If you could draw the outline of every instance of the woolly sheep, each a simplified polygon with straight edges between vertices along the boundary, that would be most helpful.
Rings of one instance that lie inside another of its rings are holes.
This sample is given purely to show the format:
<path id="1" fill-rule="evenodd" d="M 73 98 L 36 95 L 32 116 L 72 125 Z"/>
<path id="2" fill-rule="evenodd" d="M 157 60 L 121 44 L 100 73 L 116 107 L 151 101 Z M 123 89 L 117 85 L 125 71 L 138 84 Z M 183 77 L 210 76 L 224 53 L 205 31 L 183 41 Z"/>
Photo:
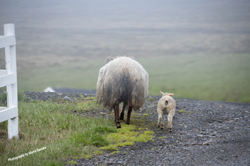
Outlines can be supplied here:
<path id="1" fill-rule="evenodd" d="M 136 61 L 132 58 L 128 57 L 118 57 L 114 58 L 109 56 L 107 59 L 107 64 L 102 67 L 99 71 L 98 79 L 97 84 L 97 90 L 96 94 L 97 102 L 101 104 L 106 108 L 112 110 L 114 107 L 115 120 L 117 128 L 121 128 L 120 121 L 124 119 L 124 111 L 127 104 L 129 106 L 128 111 L 126 124 L 130 124 L 130 118 L 132 109 L 137 110 L 142 106 L 148 93 L 148 74 L 144 68 Z M 119 104 L 123 101 L 123 109 L 119 118 Z"/>
<path id="2" fill-rule="evenodd" d="M 175 113 L 176 107 L 176 103 L 174 99 L 170 96 L 173 96 L 173 93 L 165 93 L 161 92 L 162 96 L 159 100 L 158 103 L 157 109 L 158 115 L 158 121 L 157 126 L 162 128 L 163 130 L 164 122 L 164 115 L 167 114 L 168 114 L 168 126 L 170 133 L 172 130 L 172 120 Z"/>

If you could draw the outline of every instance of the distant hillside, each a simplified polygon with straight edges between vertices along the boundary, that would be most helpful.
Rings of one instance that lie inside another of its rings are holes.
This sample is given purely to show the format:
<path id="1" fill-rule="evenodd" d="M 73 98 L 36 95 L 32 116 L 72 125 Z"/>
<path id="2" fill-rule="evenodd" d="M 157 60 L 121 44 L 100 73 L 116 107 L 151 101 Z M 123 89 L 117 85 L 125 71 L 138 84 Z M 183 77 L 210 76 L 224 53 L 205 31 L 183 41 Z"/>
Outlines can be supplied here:
<path id="1" fill-rule="evenodd" d="M 176 1 L 169 0 L 163 1 L 140 0 L 132 1 L 122 1 L 108 0 L 104 2 L 98 1 L 75 1 L 57 0 L 53 1 L 45 0 L 45 1 L 13 0 L 13 1 L 0 1 L 0 25 L 10 22 L 16 24 L 17 42 L 18 46 L 17 48 L 18 60 L 26 60 L 34 56 L 45 59 L 52 56 L 67 57 L 104 57 L 111 55 L 152 56 L 160 56 L 182 54 L 217 54 L 240 53 L 250 53 L 250 2 L 246 0 L 235 1 L 233 0 L 211 0 L 199 1 L 195 0 L 185 1 L 186 0 Z M 2 32 L 2 28 L 0 28 L 0 35 Z"/>

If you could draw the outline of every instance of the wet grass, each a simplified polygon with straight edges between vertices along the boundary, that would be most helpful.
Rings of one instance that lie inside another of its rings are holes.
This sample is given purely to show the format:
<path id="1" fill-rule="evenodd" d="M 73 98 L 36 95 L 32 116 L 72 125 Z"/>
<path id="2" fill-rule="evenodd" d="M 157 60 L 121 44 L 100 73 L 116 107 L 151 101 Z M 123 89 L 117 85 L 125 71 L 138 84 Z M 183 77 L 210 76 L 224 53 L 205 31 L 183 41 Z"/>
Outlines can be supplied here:
<path id="1" fill-rule="evenodd" d="M 103 154 L 105 150 L 113 150 L 112 154 L 119 153 L 118 147 L 123 146 L 130 146 L 137 142 L 143 142 L 152 141 L 154 132 L 145 127 L 143 117 L 141 119 L 131 120 L 132 125 L 127 125 L 122 122 L 122 128 L 117 130 L 112 120 L 101 117 L 86 117 L 80 116 L 82 112 L 91 111 L 100 109 L 100 105 L 96 104 L 95 98 L 90 98 L 84 97 L 77 102 L 72 102 L 59 100 L 47 101 L 25 101 L 29 99 L 25 97 L 20 97 L 19 106 L 19 139 L 14 138 L 11 140 L 7 140 L 7 121 L 0 123 L 0 163 L 4 165 L 55 165 L 76 164 L 76 159 L 83 158 L 89 159 L 94 155 L 98 155 Z M 76 111 L 80 114 L 72 113 Z"/>
<path id="2" fill-rule="evenodd" d="M 78 116 L 71 112 L 75 110 L 79 111 L 85 111 L 92 107 L 95 104 L 88 105 L 86 109 L 84 104 L 72 103 L 43 102 L 39 101 L 32 102 L 28 102 L 19 101 L 19 139 L 7 140 L 7 122 L 0 123 L 0 162 L 4 165 L 64 165 L 64 162 L 72 158 L 75 159 L 84 157 L 89 158 L 96 154 L 100 154 L 103 152 L 98 148 L 109 144 L 107 137 L 106 139 L 107 134 L 117 132 L 117 130 L 111 121 L 105 118 L 85 117 Z M 31 154 L 30 152 L 33 152 L 45 147 L 45 149 Z M 17 159 L 13 158 L 24 155 L 24 156 Z"/>

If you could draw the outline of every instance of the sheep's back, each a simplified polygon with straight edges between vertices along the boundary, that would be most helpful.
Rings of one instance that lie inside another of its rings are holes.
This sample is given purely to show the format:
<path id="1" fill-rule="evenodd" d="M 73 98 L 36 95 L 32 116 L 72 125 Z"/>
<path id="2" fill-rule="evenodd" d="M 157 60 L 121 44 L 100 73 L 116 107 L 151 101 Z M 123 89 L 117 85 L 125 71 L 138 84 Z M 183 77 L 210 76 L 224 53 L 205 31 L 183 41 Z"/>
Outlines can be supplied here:
<path id="1" fill-rule="evenodd" d="M 176 104 L 175 100 L 170 96 L 166 95 L 164 97 L 163 95 L 159 101 L 158 100 L 158 105 L 159 109 L 166 111 L 167 111 L 167 113 L 171 110 L 175 109 L 176 105 Z M 168 101 L 168 105 L 165 104 L 165 101 Z"/>
<path id="2" fill-rule="evenodd" d="M 147 95 L 148 91 L 148 74 L 142 66 L 138 62 L 127 57 L 119 57 L 110 62 L 104 66 L 100 69 L 98 78 L 97 87 L 97 98 L 98 102 L 102 103 L 104 107 L 108 107 L 108 108 L 112 109 L 115 104 L 119 104 L 120 102 L 124 102 L 131 105 L 135 110 L 139 109 L 143 104 Z"/>

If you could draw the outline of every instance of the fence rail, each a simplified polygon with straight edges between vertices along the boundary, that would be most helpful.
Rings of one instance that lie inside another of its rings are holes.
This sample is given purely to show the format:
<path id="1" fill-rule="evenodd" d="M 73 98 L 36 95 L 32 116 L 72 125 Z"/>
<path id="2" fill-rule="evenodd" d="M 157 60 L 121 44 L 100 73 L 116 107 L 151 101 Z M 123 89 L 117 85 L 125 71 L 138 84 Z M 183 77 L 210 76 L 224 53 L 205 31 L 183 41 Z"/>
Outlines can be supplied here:
<path id="1" fill-rule="evenodd" d="M 18 109 L 17 88 L 17 84 L 16 63 L 16 46 L 15 29 L 14 24 L 5 24 L 4 27 L 4 36 L 0 36 L 0 49 L 5 47 L 5 55 L 6 69 L 1 69 L 0 72 L 0 87 L 7 87 L 7 107 L 0 107 L 0 123 L 8 120 L 8 138 L 10 139 L 14 137 L 18 137 Z"/>

